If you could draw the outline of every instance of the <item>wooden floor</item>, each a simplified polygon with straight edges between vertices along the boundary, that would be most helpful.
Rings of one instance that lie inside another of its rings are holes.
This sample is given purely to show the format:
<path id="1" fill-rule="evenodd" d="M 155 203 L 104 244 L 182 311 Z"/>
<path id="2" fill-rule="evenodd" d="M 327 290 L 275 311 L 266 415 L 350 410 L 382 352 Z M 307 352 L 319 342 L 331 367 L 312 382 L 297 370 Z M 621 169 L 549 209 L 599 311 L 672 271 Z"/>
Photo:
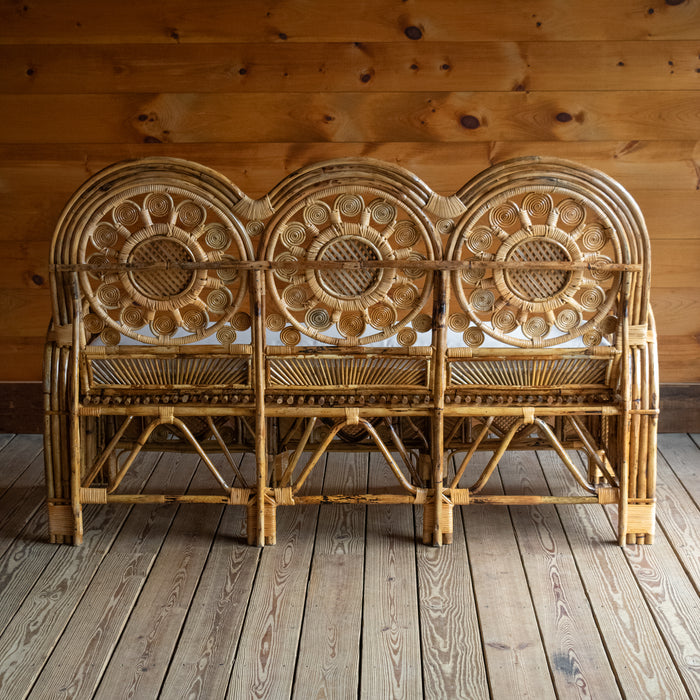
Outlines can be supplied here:
<path id="1" fill-rule="evenodd" d="M 657 539 L 653 547 L 616 547 L 609 513 L 600 506 L 492 507 L 476 506 L 455 508 L 455 543 L 439 550 L 419 544 L 420 511 L 409 506 L 325 506 L 279 509 L 278 545 L 259 550 L 243 543 L 243 508 L 193 505 L 89 507 L 83 547 L 48 545 L 44 499 L 41 437 L 0 435 L 0 698 L 11 700 L 26 698 L 301 698 L 536 698 L 700 698 L 700 435 L 660 435 Z M 209 488 L 211 478 L 190 455 L 150 454 L 128 478 L 147 490 Z M 490 489 L 566 492 L 570 484 L 549 453 L 532 453 L 506 459 Z M 313 487 L 332 493 L 354 481 L 359 490 L 388 478 L 379 458 L 335 453 L 312 475 Z"/>

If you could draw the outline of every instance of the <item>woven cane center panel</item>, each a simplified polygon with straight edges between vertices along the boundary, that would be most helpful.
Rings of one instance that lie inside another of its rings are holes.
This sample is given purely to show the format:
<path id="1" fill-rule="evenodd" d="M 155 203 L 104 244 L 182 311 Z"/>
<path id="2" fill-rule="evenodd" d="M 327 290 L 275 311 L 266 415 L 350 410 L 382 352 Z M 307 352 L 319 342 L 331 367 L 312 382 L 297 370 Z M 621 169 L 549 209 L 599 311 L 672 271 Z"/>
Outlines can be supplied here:
<path id="1" fill-rule="evenodd" d="M 134 248 L 129 257 L 128 263 L 134 265 L 167 265 L 167 269 L 143 270 L 133 270 L 129 275 L 134 286 L 141 294 L 152 299 L 162 300 L 181 295 L 191 287 L 196 277 L 195 271 L 184 270 L 179 268 L 180 264 L 194 262 L 194 257 L 188 248 L 178 240 L 158 236 L 150 238 L 139 244 Z"/>
<path id="2" fill-rule="evenodd" d="M 565 290 L 571 279 L 571 273 L 563 270 L 510 269 L 506 271 L 505 276 L 509 288 L 522 299 L 528 301 L 540 301 L 554 296 Z M 530 238 L 515 246 L 510 252 L 507 258 L 509 262 L 570 262 L 571 258 L 566 248 L 551 239 L 537 238 Z"/>
<path id="3" fill-rule="evenodd" d="M 325 291 L 339 298 L 350 299 L 372 291 L 378 285 L 381 275 L 379 270 L 365 269 L 332 269 L 317 271 L 317 277 L 318 281 Z M 352 236 L 343 236 L 333 240 L 324 247 L 318 257 L 318 261 L 376 261 L 381 259 L 379 252 L 371 243 L 364 239 Z"/>

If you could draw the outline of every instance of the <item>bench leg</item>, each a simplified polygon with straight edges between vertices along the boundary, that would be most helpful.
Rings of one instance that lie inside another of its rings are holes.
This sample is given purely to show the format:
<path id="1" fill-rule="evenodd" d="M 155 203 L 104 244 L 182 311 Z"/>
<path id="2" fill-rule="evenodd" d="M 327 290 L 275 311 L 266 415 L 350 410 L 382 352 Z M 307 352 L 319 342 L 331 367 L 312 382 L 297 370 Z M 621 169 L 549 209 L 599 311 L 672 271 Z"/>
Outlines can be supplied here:
<path id="1" fill-rule="evenodd" d="M 263 534 L 263 541 L 265 545 L 272 545 L 276 544 L 276 511 L 277 505 L 272 497 L 265 495 L 265 505 L 263 511 L 263 523 L 258 522 L 259 513 L 257 501 L 256 497 L 251 498 L 247 505 L 247 541 L 249 545 L 256 545 L 258 542 L 258 529 L 262 525 Z"/>
<path id="2" fill-rule="evenodd" d="M 56 544 L 68 544 L 81 545 L 83 538 L 83 527 L 82 508 L 76 513 L 72 505 L 67 503 L 48 502 L 48 516 L 49 538 L 50 542 Z"/>
<path id="3" fill-rule="evenodd" d="M 429 545 L 438 546 L 451 544 L 453 539 L 453 504 L 447 500 L 443 500 L 438 509 L 434 500 L 423 505 L 423 543 Z M 436 537 L 436 517 L 440 517 L 440 526 L 439 530 L 440 534 Z"/>

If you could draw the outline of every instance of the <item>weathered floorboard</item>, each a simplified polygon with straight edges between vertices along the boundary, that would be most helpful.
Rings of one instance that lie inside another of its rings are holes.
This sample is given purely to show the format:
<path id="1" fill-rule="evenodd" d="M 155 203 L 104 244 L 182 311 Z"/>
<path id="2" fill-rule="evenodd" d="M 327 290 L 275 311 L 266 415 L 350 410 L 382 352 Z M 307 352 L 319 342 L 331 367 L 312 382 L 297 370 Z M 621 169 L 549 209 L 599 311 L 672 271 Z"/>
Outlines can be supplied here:
<path id="1" fill-rule="evenodd" d="M 602 506 L 565 505 L 557 507 L 573 553 L 578 563 L 582 579 L 599 628 L 606 644 L 611 662 L 623 694 L 627 697 L 654 697 L 685 698 L 687 693 L 656 625 L 622 548 L 615 543 L 615 534 Z M 571 480 L 556 454 L 540 451 L 538 455 L 550 489 L 554 495 L 571 494 Z"/>
<path id="2" fill-rule="evenodd" d="M 277 511 L 277 543 L 273 546 L 265 547 L 261 555 L 255 586 L 252 593 L 231 678 L 227 697 L 231 700 L 240 698 L 273 699 L 290 697 L 294 679 L 295 662 L 301 629 L 309 570 L 312 554 L 319 506 L 302 506 L 297 508 L 279 507 Z M 304 487 L 318 493 L 323 483 L 323 459 L 311 473 Z"/>
<path id="3" fill-rule="evenodd" d="M 240 634 L 254 582 L 260 553 L 258 549 L 247 545 L 245 539 L 245 509 L 239 506 L 226 508 L 189 611 L 183 630 L 161 692 L 163 698 L 186 697 L 190 700 L 225 697 Z M 251 454 L 244 458 L 243 470 L 254 461 Z"/>
<path id="4" fill-rule="evenodd" d="M 362 629 L 362 601 L 363 591 L 366 506 L 350 504 L 321 504 L 304 617 L 304 623 L 299 648 L 293 697 L 298 700 L 319 700 L 323 698 L 358 698 L 360 640 Z M 364 453 L 336 453 L 329 455 L 323 490 L 325 494 L 364 492 L 367 484 L 368 455 Z"/>
<path id="5" fill-rule="evenodd" d="M 658 442 L 660 452 L 671 465 L 674 472 L 695 503 L 700 507 L 700 435 L 687 436 L 659 435 Z"/>
<path id="6" fill-rule="evenodd" d="M 479 506 L 462 508 L 465 532 L 474 585 L 474 591 L 490 685 L 493 696 L 499 698 L 530 698 L 538 700 L 556 697 L 525 574 L 508 509 L 501 506 Z M 483 493 L 503 493 L 495 474 Z M 472 460 L 483 467 L 486 463 L 481 454 Z"/>
<path id="7" fill-rule="evenodd" d="M 180 507 L 142 592 L 95 694 L 95 699 L 112 700 L 116 697 L 156 697 L 159 691 L 175 647 L 185 617 L 189 608 L 221 516 L 222 507 L 198 504 L 190 504 Z M 210 483 L 211 477 L 204 469 L 195 473 L 191 487 L 197 489 Z M 193 455 L 181 455 L 182 462 L 196 465 L 198 458 Z"/>
<path id="8" fill-rule="evenodd" d="M 414 524 L 410 508 L 400 505 L 375 505 L 368 508 L 366 542 L 365 580 L 361 664 L 360 697 L 367 700 L 379 698 L 419 698 L 424 695 L 421 668 L 419 620 L 417 597 Z M 372 453 L 370 460 L 370 489 L 397 482 L 382 456 Z"/>
<path id="9" fill-rule="evenodd" d="M 90 583 L 103 558 L 113 543 L 130 510 L 116 505 L 108 505 L 85 510 L 85 532 L 83 546 L 76 548 L 68 546 L 44 545 L 57 550 L 39 576 L 32 581 L 33 585 L 0 638 L 0 657 L 3 661 L 0 671 L 0 686 L 8 698 L 21 698 L 40 672 L 44 660 L 56 643 Z M 144 459 L 141 464 L 132 469 L 124 480 L 125 485 L 137 483 L 153 469 L 153 460 Z"/>
<path id="10" fill-rule="evenodd" d="M 479 700 L 489 696 L 487 676 L 473 591 L 473 586 L 460 509 L 455 506 L 453 540 L 452 546 L 436 548 L 418 545 L 416 551 L 421 632 L 422 665 L 424 678 L 424 697 L 439 700 L 446 698 L 473 698 Z M 416 532 L 422 532 L 422 519 L 416 507 Z"/>
<path id="11" fill-rule="evenodd" d="M 173 503 L 166 506 L 152 505 L 141 505 L 134 508 L 110 550 L 106 555 L 56 647 L 43 669 L 30 695 L 32 700 L 55 697 L 57 691 L 65 697 L 92 697 L 131 614 L 178 509 Z M 160 491 L 185 490 L 192 476 L 197 460 L 190 457 L 180 460 L 176 454 L 165 454 L 160 458 L 147 486 Z"/>
<path id="12" fill-rule="evenodd" d="M 609 662 L 604 644 L 599 632 L 564 531 L 554 506 L 510 507 L 519 548 L 558 698 L 599 697 L 613 699 L 621 695 Z M 499 469 L 506 494 L 547 494 L 549 491 L 535 453 L 522 453 L 516 456 L 507 454 L 501 462 Z"/>
<path id="13" fill-rule="evenodd" d="M 323 505 L 279 509 L 278 545 L 259 550 L 243 543 L 244 509 L 187 505 L 87 506 L 86 541 L 80 548 L 46 542 L 46 513 L 43 507 L 17 518 L 0 509 L 7 549 L 0 557 L 0 697 L 12 699 L 120 697 L 132 693 L 137 698 L 309 698 L 362 697 L 453 698 L 576 697 L 679 698 L 700 697 L 698 612 L 700 605 L 698 530 L 700 510 L 692 495 L 697 476 L 700 436 L 670 435 L 660 437 L 657 538 L 654 545 L 619 548 L 614 542 L 614 508 L 597 506 L 456 507 L 454 544 L 438 549 L 420 544 L 421 509 L 404 506 Z M 569 473 L 547 452 L 506 456 L 490 488 L 507 492 L 571 492 Z M 381 457 L 333 452 L 311 477 L 310 489 L 331 493 L 353 481 L 364 492 L 369 462 L 373 473 L 370 487 L 394 483 Z M 149 490 L 185 489 L 198 461 L 192 456 L 148 453 L 129 472 L 130 488 Z M 23 491 L 39 472 L 40 458 L 24 462 L 25 469 L 3 462 L 14 475 L 0 505 L 25 503 Z M 211 474 L 200 463 L 190 490 L 211 489 Z M 0 456 L 15 441 L 0 435 Z"/>
<path id="14" fill-rule="evenodd" d="M 45 503 L 45 491 L 43 485 L 44 465 L 43 456 L 41 452 L 14 481 L 5 493 L 0 496 L 0 556 L 4 553 L 16 536 Z"/>

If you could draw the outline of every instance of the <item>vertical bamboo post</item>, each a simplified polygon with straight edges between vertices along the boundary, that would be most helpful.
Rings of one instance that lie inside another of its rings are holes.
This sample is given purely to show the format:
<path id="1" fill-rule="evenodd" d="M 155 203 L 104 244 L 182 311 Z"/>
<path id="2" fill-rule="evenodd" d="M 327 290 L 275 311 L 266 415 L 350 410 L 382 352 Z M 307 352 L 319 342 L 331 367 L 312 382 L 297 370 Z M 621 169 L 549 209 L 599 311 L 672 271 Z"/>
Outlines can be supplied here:
<path id="1" fill-rule="evenodd" d="M 623 412 L 620 417 L 622 429 L 619 438 L 622 444 L 619 479 L 620 489 L 620 499 L 618 511 L 618 544 L 623 547 L 627 542 L 627 529 L 629 486 L 629 458 L 630 452 L 631 408 L 630 356 L 629 333 L 629 304 L 627 300 L 629 292 L 629 275 L 623 274 L 622 284 L 624 301 L 622 311 L 623 318 L 622 331 L 622 351 L 621 368 L 623 380 Z"/>
<path id="2" fill-rule="evenodd" d="M 249 543 L 262 547 L 266 543 L 265 532 L 265 512 L 267 477 L 267 451 L 265 405 L 265 371 L 264 348 L 265 335 L 264 326 L 264 306 L 265 284 L 264 273 L 260 270 L 254 270 L 253 275 L 253 290 L 254 294 L 253 309 L 253 353 L 255 400 L 256 413 L 255 418 L 256 491 L 255 500 L 255 532 L 250 532 L 251 518 L 248 519 L 249 528 L 248 537 Z"/>
<path id="3" fill-rule="evenodd" d="M 647 366 L 648 370 L 647 379 L 648 403 L 647 408 L 654 411 L 659 408 L 659 378 L 655 320 L 651 308 L 648 308 L 647 320 L 649 334 L 645 350 L 647 354 Z M 652 501 L 652 514 L 655 510 L 653 503 L 656 495 L 657 443 L 657 429 L 658 415 L 653 414 L 645 417 L 647 421 L 647 434 L 645 439 L 646 449 L 646 472 L 645 497 Z M 646 534 L 644 540 L 644 544 L 653 544 L 654 535 L 653 531 Z"/>
<path id="4" fill-rule="evenodd" d="M 435 512 L 433 525 L 432 544 L 436 546 L 452 543 L 452 530 L 446 531 L 442 527 L 452 519 L 447 517 L 443 522 L 443 508 L 453 508 L 444 502 L 444 487 L 443 483 L 444 471 L 444 415 L 446 380 L 447 329 L 447 307 L 449 295 L 449 272 L 442 269 L 438 274 L 433 321 L 433 400 L 434 404 L 431 454 L 433 465 L 434 506 Z"/>
<path id="5" fill-rule="evenodd" d="M 72 276 L 74 312 L 71 362 L 70 375 L 71 395 L 70 447 L 70 477 L 71 503 L 74 521 L 74 544 L 81 544 L 83 539 L 82 508 L 80 499 L 81 477 L 81 445 L 79 407 L 80 386 L 79 381 L 80 339 L 81 312 L 79 298 L 78 275 L 74 272 Z"/>

